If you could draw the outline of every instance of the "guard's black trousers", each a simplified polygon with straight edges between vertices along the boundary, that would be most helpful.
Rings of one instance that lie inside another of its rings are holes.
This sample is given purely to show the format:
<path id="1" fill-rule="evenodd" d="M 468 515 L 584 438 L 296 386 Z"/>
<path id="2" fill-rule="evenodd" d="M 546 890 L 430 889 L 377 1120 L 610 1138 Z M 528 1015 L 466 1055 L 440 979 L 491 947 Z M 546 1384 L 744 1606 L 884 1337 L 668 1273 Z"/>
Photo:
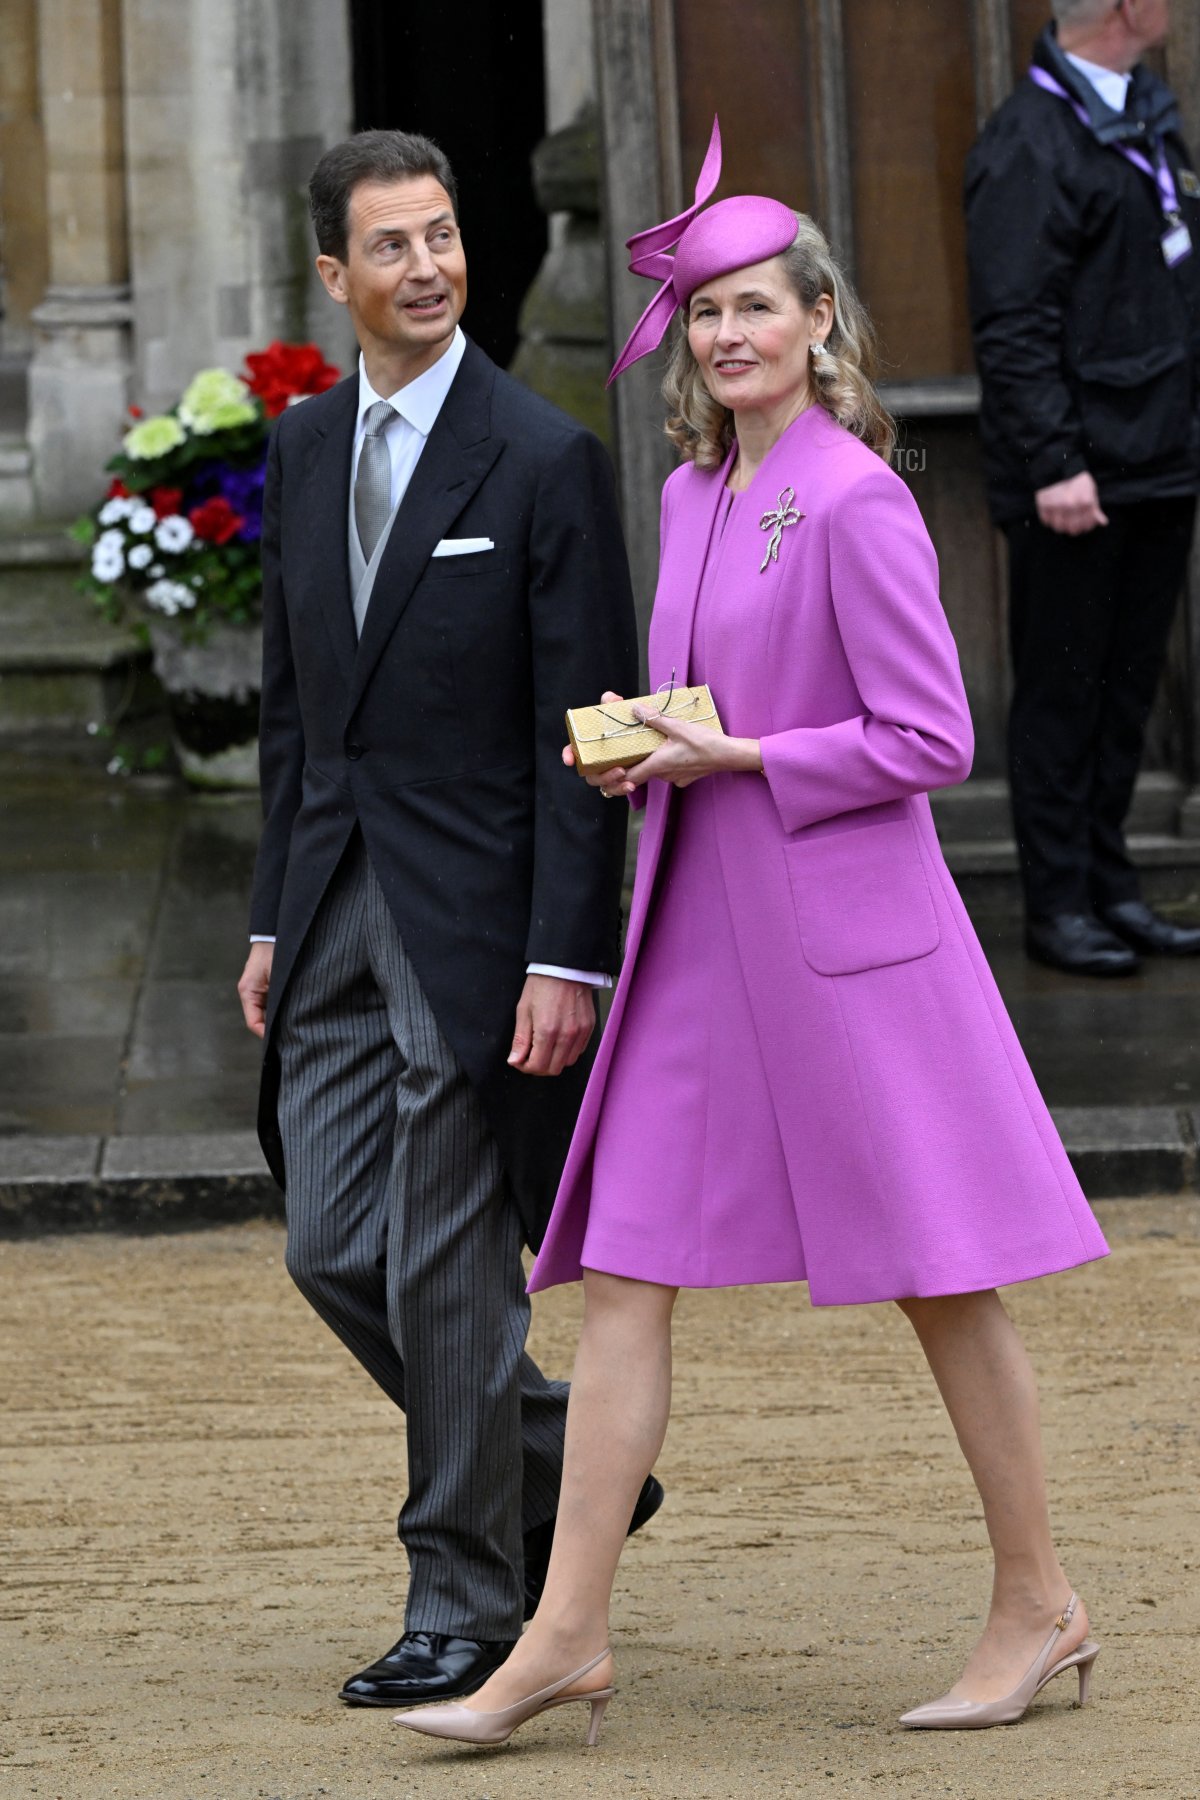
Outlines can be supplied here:
<path id="1" fill-rule="evenodd" d="M 1010 628 L 1015 683 L 1009 728 L 1009 768 L 1014 821 L 1028 914 L 1038 918 L 1136 899 L 1140 885 L 1122 831 L 1142 753 L 1145 727 L 1161 672 L 1175 605 L 1184 579 L 1197 502 L 1189 496 L 1106 507 L 1109 524 L 1076 538 L 1053 532 L 1034 518 L 1007 526 L 1010 558 Z"/>

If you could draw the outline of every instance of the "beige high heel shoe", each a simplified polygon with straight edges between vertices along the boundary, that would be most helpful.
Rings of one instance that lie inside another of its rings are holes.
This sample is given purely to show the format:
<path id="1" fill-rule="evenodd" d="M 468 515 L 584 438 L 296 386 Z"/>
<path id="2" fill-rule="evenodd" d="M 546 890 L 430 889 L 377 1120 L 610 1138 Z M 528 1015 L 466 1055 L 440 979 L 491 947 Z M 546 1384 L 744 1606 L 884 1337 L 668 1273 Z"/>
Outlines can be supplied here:
<path id="1" fill-rule="evenodd" d="M 587 1702 L 592 1707 L 587 1745 L 595 1747 L 605 1708 L 616 1690 L 611 1687 L 577 1693 L 564 1692 L 604 1660 L 611 1653 L 607 1647 L 599 1655 L 558 1682 L 507 1708 L 495 1711 L 477 1711 L 458 1704 L 442 1704 L 415 1709 L 394 1715 L 395 1723 L 429 1736 L 480 1745 L 504 1744 L 519 1726 L 550 1708 L 577 1702 Z"/>
<path id="2" fill-rule="evenodd" d="M 919 1706 L 902 1715 L 900 1725 L 910 1728 L 943 1729 L 976 1729 L 1017 1722 L 1024 1714 L 1036 1694 L 1054 1677 L 1073 1667 L 1079 1670 L 1079 1706 L 1087 1704 L 1093 1666 L 1100 1652 L 1100 1645 L 1090 1638 L 1084 1640 L 1072 1653 L 1058 1661 L 1052 1661 L 1054 1649 L 1070 1622 L 1078 1603 L 1078 1596 L 1072 1591 L 1069 1602 L 1055 1622 L 1050 1638 L 1018 1686 L 1008 1695 L 991 1702 L 973 1702 L 945 1697 Z"/>

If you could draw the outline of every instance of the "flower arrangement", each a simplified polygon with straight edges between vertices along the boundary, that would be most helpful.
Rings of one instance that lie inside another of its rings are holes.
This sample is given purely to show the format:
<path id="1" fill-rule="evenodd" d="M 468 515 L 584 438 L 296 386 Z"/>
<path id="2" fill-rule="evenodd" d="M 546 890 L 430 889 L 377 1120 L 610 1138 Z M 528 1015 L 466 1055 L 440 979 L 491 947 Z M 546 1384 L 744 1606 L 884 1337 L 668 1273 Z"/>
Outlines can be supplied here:
<path id="1" fill-rule="evenodd" d="M 90 566 L 81 583 L 110 622 L 146 625 L 153 619 L 174 621 L 185 638 L 202 640 L 217 618 L 245 624 L 260 618 L 261 598 L 259 550 L 269 422 L 293 402 L 329 389 L 340 377 L 314 344 L 291 345 L 278 342 L 246 357 L 242 376 L 218 367 L 198 372 L 172 412 L 146 418 L 134 407 L 119 452 L 106 467 L 113 478 L 102 503 L 74 526 L 74 536 L 90 549 Z"/>

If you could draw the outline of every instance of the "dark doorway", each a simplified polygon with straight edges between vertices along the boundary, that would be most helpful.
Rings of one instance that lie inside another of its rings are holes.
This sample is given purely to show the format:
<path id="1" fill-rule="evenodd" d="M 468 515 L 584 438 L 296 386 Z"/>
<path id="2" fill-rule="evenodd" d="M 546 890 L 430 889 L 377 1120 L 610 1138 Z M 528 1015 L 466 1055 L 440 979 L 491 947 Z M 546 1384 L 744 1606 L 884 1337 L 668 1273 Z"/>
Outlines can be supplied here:
<path id="1" fill-rule="evenodd" d="M 548 229 L 531 190 L 530 154 L 544 132 L 544 63 L 541 0 L 463 0 L 414 8 L 388 0 L 351 0 L 357 128 L 403 128 L 432 136 L 449 156 L 458 182 L 461 218 L 469 266 L 469 297 L 464 323 L 470 335 L 503 367 L 516 347 L 518 310 L 546 250 Z"/>

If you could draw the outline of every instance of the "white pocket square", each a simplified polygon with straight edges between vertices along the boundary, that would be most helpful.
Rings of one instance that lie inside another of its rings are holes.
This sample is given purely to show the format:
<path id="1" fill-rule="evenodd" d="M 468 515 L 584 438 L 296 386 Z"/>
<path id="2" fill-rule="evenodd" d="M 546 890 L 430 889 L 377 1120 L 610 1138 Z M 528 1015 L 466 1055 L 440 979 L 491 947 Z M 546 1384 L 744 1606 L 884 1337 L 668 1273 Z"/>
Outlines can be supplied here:
<path id="1" fill-rule="evenodd" d="M 433 557 L 445 557 L 494 550 L 494 540 L 483 537 L 456 539 L 443 539 L 438 542 L 432 553 Z"/>

